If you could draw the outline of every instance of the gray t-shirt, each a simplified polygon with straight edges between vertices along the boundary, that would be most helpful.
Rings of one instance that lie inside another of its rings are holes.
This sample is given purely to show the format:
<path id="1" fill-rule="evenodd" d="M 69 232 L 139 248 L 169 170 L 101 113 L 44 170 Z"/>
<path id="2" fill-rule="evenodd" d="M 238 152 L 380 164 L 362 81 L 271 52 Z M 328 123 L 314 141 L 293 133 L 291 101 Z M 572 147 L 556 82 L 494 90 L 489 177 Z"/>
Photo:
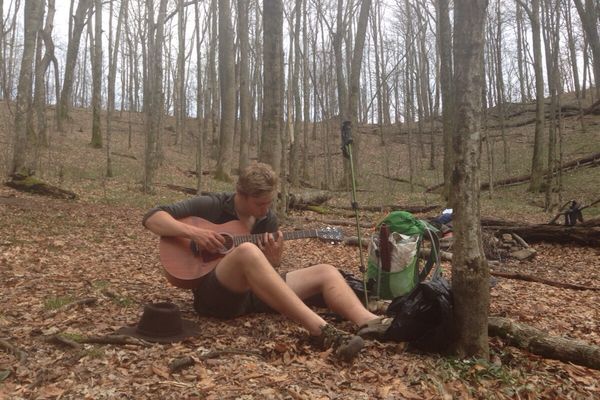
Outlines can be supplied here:
<path id="1" fill-rule="evenodd" d="M 234 203 L 235 193 L 216 193 L 206 195 L 198 196 L 168 205 L 161 205 L 153 208 L 144 215 L 142 222 L 145 225 L 147 219 L 158 211 L 164 211 L 168 213 L 176 219 L 179 219 L 191 216 L 199 217 L 216 224 L 222 224 L 234 220 L 239 220 L 235 212 Z M 278 230 L 278 221 L 276 216 L 271 209 L 265 217 L 256 221 L 251 231 L 254 235 L 256 233 L 275 232 Z"/>

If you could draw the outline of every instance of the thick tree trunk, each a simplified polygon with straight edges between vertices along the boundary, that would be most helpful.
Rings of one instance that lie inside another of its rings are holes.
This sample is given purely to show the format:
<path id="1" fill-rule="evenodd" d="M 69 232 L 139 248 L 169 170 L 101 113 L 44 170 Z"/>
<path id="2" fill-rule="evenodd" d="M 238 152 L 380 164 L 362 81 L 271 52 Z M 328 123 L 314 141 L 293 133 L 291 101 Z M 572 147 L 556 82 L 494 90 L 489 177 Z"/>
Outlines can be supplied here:
<path id="1" fill-rule="evenodd" d="M 532 0 L 532 5 L 531 9 L 525 8 L 529 15 L 532 28 L 532 41 L 535 76 L 536 98 L 536 119 L 534 139 L 534 145 L 532 161 L 530 186 L 529 189 L 533 192 L 539 192 L 541 188 L 543 179 L 545 145 L 544 134 L 544 79 L 543 77 L 541 39 L 539 15 L 540 15 L 540 0 Z"/>
<path id="2" fill-rule="evenodd" d="M 93 56 L 91 57 L 93 66 L 92 77 L 93 82 L 92 105 L 92 132 L 91 145 L 95 148 L 102 148 L 101 117 L 101 102 L 102 80 L 103 71 L 102 64 L 102 0 L 95 0 L 95 30 L 94 37 Z"/>
<path id="3" fill-rule="evenodd" d="M 36 35 L 42 24 L 45 1 L 33 0 L 26 0 L 25 4 L 24 25 L 24 40 L 23 49 L 17 94 L 16 108 L 14 116 L 14 120 L 15 124 L 13 157 L 10 170 L 10 175 L 19 172 L 23 172 L 28 176 L 34 169 L 36 160 L 33 154 L 35 144 L 29 131 L 31 122 L 29 117 L 32 101 L 33 68 L 36 43 Z"/>
<path id="4" fill-rule="evenodd" d="M 233 39 L 233 33 L 229 0 L 219 0 L 218 10 L 219 16 L 219 61 L 218 68 L 220 85 L 221 101 L 221 112 L 219 142 L 219 149 L 215 177 L 216 179 L 228 182 L 232 180 L 231 175 L 231 170 L 233 151 L 233 140 L 235 127 L 236 111 L 236 100 L 234 58 Z"/>
<path id="5" fill-rule="evenodd" d="M 451 205 L 452 201 L 450 197 L 452 193 L 451 186 L 452 167 L 454 162 L 453 156 L 452 139 L 453 109 L 452 68 L 452 53 L 451 26 L 449 12 L 449 0 L 438 0 L 438 44 L 440 55 L 440 77 L 442 104 L 442 113 L 443 135 L 444 159 L 443 163 L 444 179 L 444 185 L 443 196 Z"/>
<path id="6" fill-rule="evenodd" d="M 282 146 L 282 133 L 284 128 L 283 117 L 284 72 L 283 57 L 283 4 L 281 0 L 265 0 L 263 4 L 263 21 L 264 25 L 263 38 L 264 67 L 263 72 L 264 98 L 262 122 L 262 136 L 259 155 L 259 160 L 271 165 L 278 174 L 281 170 Z"/>
<path id="7" fill-rule="evenodd" d="M 240 118 L 240 140 L 239 163 L 239 170 L 242 171 L 249 163 L 249 143 L 251 124 L 252 111 L 250 93 L 250 85 L 248 52 L 249 44 L 249 24 L 248 20 L 249 10 L 249 0 L 237 0 L 238 16 L 238 27 L 240 56 L 239 63 L 240 83 L 239 88 Z"/>
<path id="8" fill-rule="evenodd" d="M 453 141 L 455 160 L 452 181 L 456 197 L 453 205 L 455 210 L 454 225 L 455 239 L 452 286 L 454 296 L 455 330 L 456 340 L 454 344 L 455 353 L 463 357 L 473 356 L 488 358 L 489 350 L 487 331 L 487 320 L 489 309 L 489 269 L 485 258 L 481 238 L 480 217 L 479 181 L 481 157 L 481 122 L 483 71 L 484 26 L 487 4 L 487 0 L 455 0 L 455 23 L 454 48 L 455 71 L 454 80 L 456 108 L 456 121 Z"/>

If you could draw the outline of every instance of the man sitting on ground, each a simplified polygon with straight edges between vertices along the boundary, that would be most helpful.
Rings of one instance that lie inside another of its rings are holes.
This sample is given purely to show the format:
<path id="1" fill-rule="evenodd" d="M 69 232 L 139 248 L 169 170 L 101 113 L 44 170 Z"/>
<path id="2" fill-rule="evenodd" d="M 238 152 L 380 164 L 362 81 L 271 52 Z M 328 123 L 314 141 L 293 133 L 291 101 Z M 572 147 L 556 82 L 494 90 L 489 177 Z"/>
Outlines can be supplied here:
<path id="1" fill-rule="evenodd" d="M 237 182 L 235 193 L 199 196 L 170 205 L 153 208 L 144 216 L 143 225 L 158 236 L 175 236 L 189 238 L 200 248 L 210 252 L 218 252 L 225 240 L 219 233 L 183 223 L 177 220 L 190 216 L 196 216 L 217 224 L 239 219 L 253 234 L 263 234 L 260 244 L 243 243 L 226 254 L 211 272 L 201 278 L 197 287 L 193 289 L 195 309 L 199 314 L 223 318 L 231 318 L 255 312 L 277 311 L 303 326 L 309 333 L 313 342 L 323 349 L 333 347 L 337 356 L 344 360 L 351 360 L 359 353 L 364 344 L 363 339 L 358 336 L 347 333 L 332 326 L 305 304 L 303 300 L 320 294 L 328 308 L 359 326 L 376 323 L 379 319 L 365 308 L 336 268 L 327 264 L 320 264 L 290 272 L 281 277 L 274 268 L 280 265 L 283 249 L 283 236 L 278 230 L 278 221 L 271 208 L 276 191 L 278 179 L 271 167 L 262 163 L 254 163 L 242 171 Z"/>

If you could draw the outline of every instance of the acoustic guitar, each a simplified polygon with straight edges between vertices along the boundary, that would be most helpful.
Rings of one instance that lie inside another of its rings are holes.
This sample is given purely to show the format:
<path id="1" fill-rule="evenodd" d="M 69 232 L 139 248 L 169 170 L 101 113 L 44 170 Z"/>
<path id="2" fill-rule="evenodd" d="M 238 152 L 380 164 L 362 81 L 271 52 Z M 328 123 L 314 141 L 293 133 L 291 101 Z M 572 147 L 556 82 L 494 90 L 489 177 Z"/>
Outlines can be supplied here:
<path id="1" fill-rule="evenodd" d="M 235 247 L 246 242 L 258 244 L 264 234 L 251 234 L 241 221 L 235 220 L 222 224 L 215 224 L 198 217 L 186 217 L 178 221 L 204 229 L 209 229 L 222 235 L 225 239 L 225 243 L 219 252 L 213 253 L 202 250 L 190 239 L 179 237 L 161 237 L 159 246 L 161 263 L 164 268 L 167 279 L 173 285 L 181 288 L 190 289 L 196 287 L 199 279 L 214 269 L 220 260 Z M 327 227 L 322 229 L 307 230 L 283 232 L 283 240 L 289 240 L 307 238 L 318 238 L 328 241 L 340 241 L 344 238 L 340 228 Z"/>

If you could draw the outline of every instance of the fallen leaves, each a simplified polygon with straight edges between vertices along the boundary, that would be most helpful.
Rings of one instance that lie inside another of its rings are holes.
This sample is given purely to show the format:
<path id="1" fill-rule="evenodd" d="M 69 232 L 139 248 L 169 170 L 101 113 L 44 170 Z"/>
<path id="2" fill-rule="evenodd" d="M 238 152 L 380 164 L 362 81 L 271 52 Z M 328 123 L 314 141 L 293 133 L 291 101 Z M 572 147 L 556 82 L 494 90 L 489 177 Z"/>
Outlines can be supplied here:
<path id="1" fill-rule="evenodd" d="M 190 292 L 168 286 L 159 267 L 156 239 L 141 227 L 139 221 L 144 211 L 92 205 L 62 202 L 24 195 L 20 203 L 33 203 L 32 207 L 3 206 L 11 211 L 0 215 L 0 285 L 3 295 L 3 307 L 0 313 L 0 338 L 27 352 L 28 361 L 21 364 L 12 352 L 0 350 L 0 398 L 105 398 L 218 399 L 227 398 L 254 399 L 333 399 L 512 398 L 535 398 L 537 392 L 551 398 L 591 398 L 599 394 L 600 372 L 545 359 L 505 346 L 501 340 L 492 340 L 490 346 L 497 365 L 469 364 L 465 367 L 443 366 L 439 357 L 412 353 L 402 344 L 369 342 L 354 364 L 336 362 L 330 351 L 320 352 L 306 344 L 304 330 L 279 315 L 253 315 L 227 321 L 196 317 Z M 492 291 L 492 313 L 530 322 L 548 331 L 600 344 L 598 295 L 499 278 L 497 286 Z M 60 334 L 73 341 L 80 337 L 106 337 L 120 327 L 136 322 L 144 304 L 153 301 L 170 301 L 177 304 L 187 319 L 200 319 L 202 336 L 184 342 L 166 345 L 83 344 L 81 348 L 44 342 L 44 336 Z M 591 267 L 598 254 L 592 249 L 542 245 L 536 246 L 538 255 L 535 263 L 508 264 L 505 269 L 535 274 L 551 279 L 588 284 L 600 279 L 600 272 Z M 316 240 L 290 241 L 284 256 L 282 272 L 318 263 L 329 263 L 360 276 L 357 248 L 326 244 Z M 183 369 L 170 371 L 170 363 L 180 357 L 191 357 L 195 362 Z M 69 302 L 51 312 L 47 309 L 48 299 L 69 298 Z M 355 327 L 324 314 L 333 323 L 350 331 Z"/>

